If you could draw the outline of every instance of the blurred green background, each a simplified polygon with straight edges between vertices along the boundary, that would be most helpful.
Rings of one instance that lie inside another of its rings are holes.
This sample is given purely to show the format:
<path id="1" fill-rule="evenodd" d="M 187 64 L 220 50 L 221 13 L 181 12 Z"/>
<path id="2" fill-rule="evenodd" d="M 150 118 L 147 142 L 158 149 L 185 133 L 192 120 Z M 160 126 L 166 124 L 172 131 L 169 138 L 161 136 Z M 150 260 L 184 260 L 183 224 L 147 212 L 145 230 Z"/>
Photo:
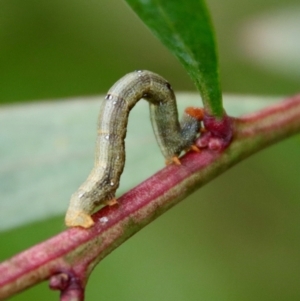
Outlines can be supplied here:
<path id="1" fill-rule="evenodd" d="M 171 81 L 176 90 L 194 90 L 193 85 L 179 63 L 150 33 L 123 0 L 74 0 L 70 1 L 64 0 L 43 1 L 33 0 L 1 0 L 0 5 L 0 102 L 28 101 L 104 93 L 119 78 L 130 71 L 137 69 L 149 69 L 163 75 Z M 261 1 L 211 0 L 207 2 L 211 10 L 216 30 L 219 47 L 223 92 L 261 94 L 292 94 L 299 90 L 299 76 L 288 78 L 284 72 L 274 72 L 252 61 L 256 48 L 260 50 L 267 24 L 259 24 L 258 28 L 252 28 L 256 20 L 266 19 L 281 10 L 295 12 L 295 8 L 292 4 L 300 4 L 297 0 L 278 1 L 272 0 Z M 276 30 L 276 39 L 280 46 L 285 36 L 291 32 L 291 28 L 282 34 Z M 278 59 L 274 63 L 290 56 L 287 52 Z M 276 55 L 279 45 L 275 45 L 271 49 Z M 289 17 L 285 16 L 280 22 L 285 24 Z M 295 41 L 300 36 L 296 33 L 291 39 Z M 254 43 L 249 37 L 258 36 Z M 255 44 L 251 55 L 248 50 L 253 48 L 253 43 Z M 272 55 L 263 53 L 267 59 Z"/>
<path id="2" fill-rule="evenodd" d="M 209 184 L 143 230 L 105 259 L 96 269 L 89 282 L 86 295 L 86 300 L 204 300 L 208 301 L 229 300 L 300 300 L 300 252 L 299 159 L 300 143 L 299 136 L 287 140 L 248 159 Z M 136 69 L 148 69 L 156 72 L 169 79 L 176 91 L 195 89 L 182 67 L 150 33 L 122 0 L 107 0 L 73 1 L 1 0 L 0 5 L 0 103 L 36 101 L 104 93 L 115 81 L 126 73 Z M 277 1 L 273 0 L 258 1 L 232 0 L 225 1 L 209 0 L 208 4 L 211 10 L 217 34 L 223 90 L 227 93 L 270 95 L 290 95 L 299 91 L 300 69 L 299 40 L 297 23 L 300 18 L 300 5 L 298 0 Z M 63 230 L 62 216 L 1 233 L 0 261 Z M 57 293 L 50 292 L 44 283 L 10 299 L 15 300 L 58 300 Z"/>

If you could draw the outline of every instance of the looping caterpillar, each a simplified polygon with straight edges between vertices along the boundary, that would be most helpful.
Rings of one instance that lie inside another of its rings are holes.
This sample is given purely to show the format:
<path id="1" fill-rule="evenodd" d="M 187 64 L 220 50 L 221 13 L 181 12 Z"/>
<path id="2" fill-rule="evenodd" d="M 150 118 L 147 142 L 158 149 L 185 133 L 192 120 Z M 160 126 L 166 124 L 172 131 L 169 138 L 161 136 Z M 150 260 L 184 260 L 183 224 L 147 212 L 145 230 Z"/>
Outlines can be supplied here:
<path id="1" fill-rule="evenodd" d="M 66 226 L 80 226 L 85 228 L 89 228 L 95 223 L 90 216 L 100 204 L 107 204 L 111 205 L 116 203 L 115 193 L 119 185 L 120 177 L 123 171 L 125 160 L 125 146 L 124 140 L 126 135 L 128 116 L 130 111 L 138 101 L 142 98 L 148 101 L 150 106 L 150 116 L 155 136 L 166 162 L 180 164 L 178 157 L 182 151 L 192 149 L 197 150 L 193 143 L 200 129 L 203 116 L 202 110 L 197 108 L 187 108 L 184 113 L 180 124 L 179 122 L 175 96 L 169 83 L 159 75 L 151 72 L 138 70 L 138 71 L 127 74 L 113 85 L 106 96 L 101 106 L 98 122 L 95 161 L 94 167 L 87 179 L 71 197 L 70 204 L 66 214 L 65 220 Z"/>

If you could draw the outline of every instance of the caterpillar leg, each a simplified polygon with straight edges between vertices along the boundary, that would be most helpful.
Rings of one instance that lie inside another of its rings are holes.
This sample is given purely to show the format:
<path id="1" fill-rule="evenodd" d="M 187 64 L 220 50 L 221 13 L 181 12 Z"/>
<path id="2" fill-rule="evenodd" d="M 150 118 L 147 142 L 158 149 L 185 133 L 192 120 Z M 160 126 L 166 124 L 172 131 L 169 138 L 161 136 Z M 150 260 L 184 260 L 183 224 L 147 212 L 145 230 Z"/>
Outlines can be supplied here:
<path id="1" fill-rule="evenodd" d="M 66 226 L 71 227 L 79 226 L 85 228 L 89 228 L 94 225 L 94 222 L 90 215 L 89 215 L 83 211 L 78 210 L 74 210 L 70 209 L 72 210 L 68 210 L 65 218 L 65 222 Z"/>
<path id="2" fill-rule="evenodd" d="M 178 157 L 179 156 L 173 156 L 172 158 L 168 159 L 165 161 L 166 165 L 169 165 L 173 163 L 177 165 L 181 165 L 181 163 Z"/>
<path id="3" fill-rule="evenodd" d="M 191 145 L 189 149 L 187 151 L 191 150 L 197 152 L 201 152 L 201 150 L 195 145 Z"/>
<path id="4" fill-rule="evenodd" d="M 108 200 L 104 202 L 105 205 L 112 206 L 118 204 L 118 202 L 116 198 L 115 198 Z"/>

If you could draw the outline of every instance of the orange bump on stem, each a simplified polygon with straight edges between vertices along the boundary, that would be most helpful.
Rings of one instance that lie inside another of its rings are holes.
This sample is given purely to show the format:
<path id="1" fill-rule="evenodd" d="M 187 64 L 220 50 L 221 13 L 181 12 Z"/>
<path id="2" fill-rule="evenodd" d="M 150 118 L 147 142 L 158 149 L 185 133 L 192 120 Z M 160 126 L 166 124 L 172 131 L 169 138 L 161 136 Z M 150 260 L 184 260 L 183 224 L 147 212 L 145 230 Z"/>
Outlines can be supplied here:
<path id="1" fill-rule="evenodd" d="M 204 110 L 202 108 L 194 107 L 188 107 L 185 109 L 185 113 L 186 113 L 191 116 L 195 118 L 200 121 L 202 121 L 204 116 Z"/>

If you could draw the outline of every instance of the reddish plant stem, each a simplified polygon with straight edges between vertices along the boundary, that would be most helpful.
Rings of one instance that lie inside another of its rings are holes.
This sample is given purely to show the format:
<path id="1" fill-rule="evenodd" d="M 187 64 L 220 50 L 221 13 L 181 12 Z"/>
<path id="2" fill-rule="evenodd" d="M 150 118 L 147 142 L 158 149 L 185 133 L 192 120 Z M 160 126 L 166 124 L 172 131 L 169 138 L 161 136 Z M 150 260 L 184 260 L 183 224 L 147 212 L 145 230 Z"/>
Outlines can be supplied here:
<path id="1" fill-rule="evenodd" d="M 84 290 L 89 274 L 98 262 L 127 239 L 157 217 L 173 206 L 189 194 L 220 174 L 242 159 L 275 142 L 300 131 L 300 94 L 257 113 L 247 115 L 237 119 L 231 119 L 231 124 L 233 131 L 233 142 L 223 151 L 214 151 L 208 148 L 204 149 L 201 153 L 189 152 L 181 160 L 182 165 L 169 165 L 124 195 L 119 200 L 119 205 L 104 208 L 94 214 L 95 226 L 87 230 L 78 228 L 68 229 L 54 237 L 23 252 L 0 264 L 0 300 L 4 299 L 35 284 L 50 278 L 50 288 L 61 290 L 61 301 L 84 300 Z M 201 144 L 201 139 L 196 143 Z"/>
<path id="2" fill-rule="evenodd" d="M 203 121 L 206 131 L 201 137 L 198 142 L 199 147 L 207 147 L 212 150 L 220 151 L 225 149 L 230 143 L 232 139 L 233 135 L 233 120 L 224 112 L 222 118 L 218 118 L 210 115 L 205 111 Z"/>

